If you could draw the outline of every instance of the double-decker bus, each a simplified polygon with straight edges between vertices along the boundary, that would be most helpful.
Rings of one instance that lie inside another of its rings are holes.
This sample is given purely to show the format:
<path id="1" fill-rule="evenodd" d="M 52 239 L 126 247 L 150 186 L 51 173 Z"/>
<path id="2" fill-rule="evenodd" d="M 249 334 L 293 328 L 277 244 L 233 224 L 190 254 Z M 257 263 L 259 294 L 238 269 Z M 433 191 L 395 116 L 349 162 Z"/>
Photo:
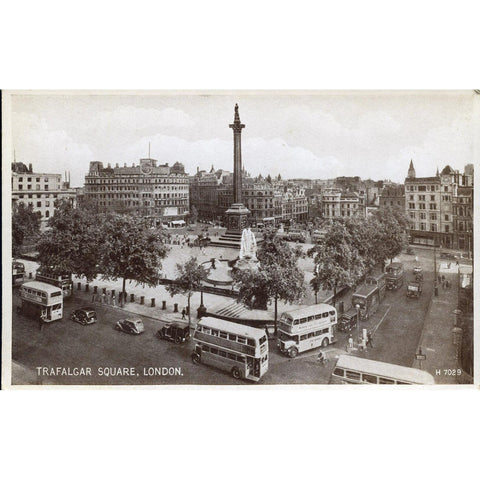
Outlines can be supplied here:
<path id="1" fill-rule="evenodd" d="M 385 271 L 387 285 L 387 289 L 391 290 L 395 290 L 403 286 L 405 274 L 403 264 L 400 262 L 393 262 L 386 266 Z"/>
<path id="2" fill-rule="evenodd" d="M 63 297 L 71 297 L 73 290 L 73 283 L 71 274 L 65 273 L 60 274 L 49 272 L 45 270 L 37 270 L 36 275 L 36 280 L 42 282 L 47 283 L 53 285 L 62 290 Z"/>
<path id="3" fill-rule="evenodd" d="M 327 304 L 318 304 L 282 313 L 279 323 L 277 345 L 281 351 L 292 358 L 296 357 L 298 353 L 322 346 L 325 347 L 336 341 L 335 337 L 337 324 L 337 312 L 335 308 Z"/>
<path id="4" fill-rule="evenodd" d="M 29 281 L 20 286 L 20 290 L 21 306 L 17 307 L 19 313 L 39 319 L 43 319 L 44 323 L 62 319 L 63 315 L 63 299 L 62 290 L 52 285 L 37 281 Z"/>
<path id="5" fill-rule="evenodd" d="M 12 286 L 15 287 L 21 285 L 25 280 L 25 266 L 22 262 L 14 261 L 12 263 Z"/>
<path id="6" fill-rule="evenodd" d="M 219 368 L 230 372 L 235 379 L 244 378 L 249 380 L 258 381 L 268 371 L 268 341 L 264 330 L 228 321 L 210 317 L 202 317 L 198 323 L 193 336 L 195 343 L 192 360 L 195 364 L 201 363 Z"/>
<path id="7" fill-rule="evenodd" d="M 435 384 L 433 376 L 427 372 L 418 369 L 377 361 L 366 359 L 348 355 L 340 355 L 331 376 L 330 383 L 337 384 L 369 384 L 426 385 Z"/>

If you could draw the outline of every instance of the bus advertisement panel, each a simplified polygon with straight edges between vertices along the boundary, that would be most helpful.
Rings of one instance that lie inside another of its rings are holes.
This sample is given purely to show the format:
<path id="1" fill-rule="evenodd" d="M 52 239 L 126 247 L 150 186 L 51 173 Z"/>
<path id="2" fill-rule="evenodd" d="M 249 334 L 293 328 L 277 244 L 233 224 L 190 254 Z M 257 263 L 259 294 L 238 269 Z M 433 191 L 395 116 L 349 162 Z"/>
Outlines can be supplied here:
<path id="1" fill-rule="evenodd" d="M 332 374 L 330 383 L 335 384 L 381 384 L 390 385 L 394 384 L 399 385 L 430 385 L 435 383 L 433 376 L 427 372 L 417 369 L 394 364 L 371 360 L 343 354 L 339 356 L 338 360 Z"/>
<path id="2" fill-rule="evenodd" d="M 52 285 L 37 281 L 31 281 L 23 284 L 20 288 L 21 305 L 18 309 L 19 313 L 42 320 L 46 323 L 62 319 L 63 315 L 63 299 L 62 290 Z"/>
<path id="3" fill-rule="evenodd" d="M 210 317 L 202 317 L 198 323 L 193 336 L 195 343 L 192 360 L 196 365 L 202 363 L 230 372 L 234 378 L 242 378 L 257 381 L 268 371 L 268 341 L 264 330 L 228 321 Z"/>
<path id="4" fill-rule="evenodd" d="M 282 352 L 292 358 L 296 357 L 298 353 L 322 346 L 325 347 L 336 341 L 335 337 L 337 324 L 337 312 L 335 308 L 327 304 L 318 304 L 291 311 L 282 313 L 279 323 L 277 345 Z"/>
<path id="5" fill-rule="evenodd" d="M 72 275 L 68 273 L 57 274 L 55 273 L 38 270 L 36 273 L 36 280 L 40 282 L 47 283 L 56 286 L 62 290 L 63 297 L 71 297 L 73 290 L 73 286 Z"/>

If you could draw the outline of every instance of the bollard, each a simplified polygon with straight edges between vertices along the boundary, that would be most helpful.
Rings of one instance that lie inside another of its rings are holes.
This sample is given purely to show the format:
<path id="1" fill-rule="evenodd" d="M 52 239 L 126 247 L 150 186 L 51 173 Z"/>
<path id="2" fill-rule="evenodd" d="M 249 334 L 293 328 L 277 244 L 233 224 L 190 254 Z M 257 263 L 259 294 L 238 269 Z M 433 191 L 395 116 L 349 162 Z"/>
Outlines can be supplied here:
<path id="1" fill-rule="evenodd" d="M 152 298 L 151 301 L 151 307 L 155 307 L 155 298 Z"/>
<path id="2" fill-rule="evenodd" d="M 174 303 L 174 313 L 178 313 L 178 304 L 176 303 Z"/>
<path id="3" fill-rule="evenodd" d="M 130 302 L 134 302 L 135 301 L 135 297 L 133 293 L 131 294 L 130 295 Z"/>
<path id="4" fill-rule="evenodd" d="M 144 302 L 145 298 L 146 297 L 142 296 L 140 298 L 140 304 L 143 305 L 144 305 Z"/>
<path id="5" fill-rule="evenodd" d="M 94 289 L 93 292 L 95 294 L 99 293 L 97 292 L 98 288 L 96 285 L 92 288 Z"/>
<path id="6" fill-rule="evenodd" d="M 77 290 L 81 290 L 81 282 L 77 282 Z"/>
<path id="7" fill-rule="evenodd" d="M 166 310 L 166 302 L 164 299 L 162 302 L 162 310 Z"/>
<path id="8" fill-rule="evenodd" d="M 89 286 L 88 282 L 85 286 L 85 291 L 88 292 L 89 292 Z"/>

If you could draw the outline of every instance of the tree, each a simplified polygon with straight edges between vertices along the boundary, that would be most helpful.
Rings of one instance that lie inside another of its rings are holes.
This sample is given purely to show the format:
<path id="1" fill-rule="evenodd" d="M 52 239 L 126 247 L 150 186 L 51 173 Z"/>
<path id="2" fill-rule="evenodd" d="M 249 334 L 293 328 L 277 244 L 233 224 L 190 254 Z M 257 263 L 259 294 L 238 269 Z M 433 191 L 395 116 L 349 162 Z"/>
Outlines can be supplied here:
<path id="1" fill-rule="evenodd" d="M 281 175 L 279 174 L 278 173 L 277 180 L 277 181 L 281 181 L 282 179 Z"/>
<path id="2" fill-rule="evenodd" d="M 258 269 L 235 270 L 232 274 L 235 283 L 239 288 L 239 301 L 250 307 L 266 308 L 268 301 L 274 301 L 274 311 L 275 333 L 277 332 L 278 300 L 282 300 L 291 303 L 301 299 L 304 295 L 304 275 L 297 265 L 297 260 L 302 254 L 300 247 L 293 249 L 282 239 L 276 236 L 274 230 L 268 229 L 264 233 L 264 239 L 257 253 L 259 264 Z"/>
<path id="3" fill-rule="evenodd" d="M 39 234 L 40 230 L 41 212 L 33 212 L 33 206 L 31 205 L 26 206 L 24 203 L 15 203 L 12 212 L 12 250 L 13 256 L 17 256 L 20 252 L 22 246 L 27 238 L 34 238 Z"/>
<path id="4" fill-rule="evenodd" d="M 148 221 L 142 217 L 114 214 L 110 213 L 105 215 L 101 238 L 102 244 L 99 250 L 100 268 L 103 280 L 112 280 L 123 279 L 121 300 L 124 301 L 126 280 L 132 280 L 139 284 L 151 286 L 157 286 L 161 276 L 161 260 L 167 255 L 168 247 L 164 241 L 165 237 L 164 231 L 160 228 L 152 227 Z"/>
<path id="5" fill-rule="evenodd" d="M 99 272 L 99 253 L 104 240 L 103 230 L 104 216 L 95 212 L 89 208 L 74 208 L 69 201 L 59 201 L 55 203 L 56 209 L 54 214 L 49 221 L 49 230 L 43 233 L 37 247 L 39 254 L 39 261 L 43 269 L 48 269 L 55 273 L 71 273 L 84 277 L 89 281 L 93 280 Z"/>
<path id="6" fill-rule="evenodd" d="M 272 179 L 270 174 L 268 174 L 266 178 L 266 182 L 270 184 L 272 183 Z"/>
<path id="7" fill-rule="evenodd" d="M 199 264 L 196 257 L 192 257 L 183 264 L 177 264 L 176 267 L 178 274 L 173 283 L 165 287 L 172 297 L 177 294 L 187 294 L 189 327 L 191 326 L 191 314 L 190 301 L 193 293 L 201 289 L 202 283 L 208 276 L 208 272 L 203 266 Z"/>
<path id="8" fill-rule="evenodd" d="M 315 269 L 316 274 L 310 283 L 315 290 L 321 287 L 326 290 L 333 290 L 333 303 L 335 307 L 337 288 L 345 285 L 352 286 L 362 277 L 365 271 L 365 264 L 357 249 L 353 245 L 353 241 L 352 236 L 343 222 L 333 222 L 329 226 L 325 236 L 312 248 L 308 251 L 308 255 L 314 257 Z"/>
<path id="9" fill-rule="evenodd" d="M 392 262 L 394 257 L 400 254 L 406 244 L 405 231 L 408 226 L 408 221 L 402 210 L 388 208 L 377 211 L 374 217 L 378 224 L 377 236 L 375 244 L 378 250 L 378 255 L 384 263 L 388 259 Z"/>

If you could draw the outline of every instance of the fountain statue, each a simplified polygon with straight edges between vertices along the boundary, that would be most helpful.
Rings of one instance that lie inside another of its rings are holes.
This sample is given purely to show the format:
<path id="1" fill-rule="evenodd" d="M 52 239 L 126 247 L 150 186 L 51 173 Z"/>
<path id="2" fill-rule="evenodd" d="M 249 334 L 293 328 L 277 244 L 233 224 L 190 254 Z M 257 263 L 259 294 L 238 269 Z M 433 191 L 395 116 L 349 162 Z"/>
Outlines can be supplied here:
<path id="1" fill-rule="evenodd" d="M 254 233 L 252 232 L 250 228 L 244 228 L 242 234 L 241 241 L 241 245 L 239 257 L 241 259 L 249 259 L 256 260 L 257 245 Z"/>

